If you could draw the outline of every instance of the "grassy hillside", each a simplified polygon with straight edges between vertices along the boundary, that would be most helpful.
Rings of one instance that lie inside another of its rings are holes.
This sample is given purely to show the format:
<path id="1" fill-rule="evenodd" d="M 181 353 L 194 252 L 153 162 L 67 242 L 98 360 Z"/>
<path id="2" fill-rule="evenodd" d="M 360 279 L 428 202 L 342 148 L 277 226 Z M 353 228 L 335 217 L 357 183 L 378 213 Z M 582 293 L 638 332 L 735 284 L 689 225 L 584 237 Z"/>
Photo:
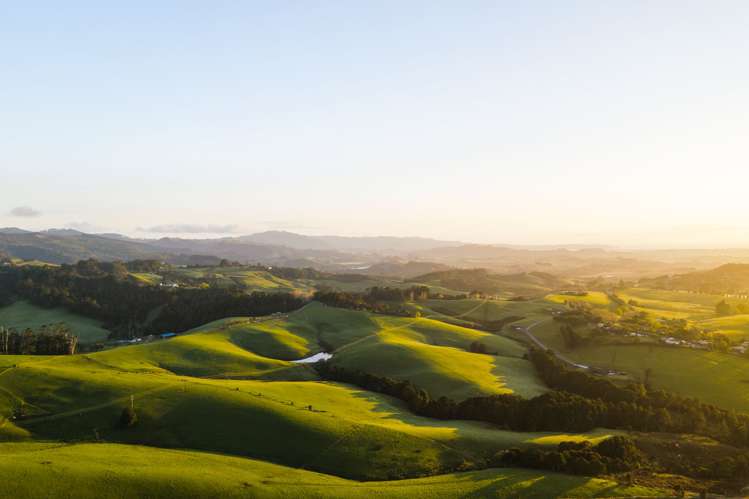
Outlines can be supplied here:
<path id="1" fill-rule="evenodd" d="M 172 268 L 164 271 L 159 275 L 143 273 L 132 273 L 133 277 L 146 284 L 157 284 L 162 280 L 178 283 L 182 286 L 195 287 L 203 286 L 224 287 L 241 287 L 248 291 L 313 293 L 316 289 L 329 288 L 349 292 L 362 292 L 375 286 L 386 287 L 408 287 L 414 285 L 396 278 L 361 275 L 343 275 L 314 271 L 299 271 L 296 277 L 280 277 L 289 274 L 294 275 L 294 272 L 283 272 L 290 269 L 281 269 L 265 270 L 254 267 L 241 266 L 231 267 L 205 266 L 199 267 Z M 456 293 L 455 291 L 432 286 L 434 292 Z"/>
<path id="2" fill-rule="evenodd" d="M 4 492 L 8 497 L 91 498 L 99 499 L 128 497 L 195 498 L 235 497 L 272 498 L 295 497 L 318 498 L 405 498 L 512 497 L 542 498 L 563 496 L 570 497 L 653 496 L 664 495 L 665 491 L 634 486 L 626 487 L 607 480 L 567 476 L 553 473 L 511 469 L 494 469 L 391 482 L 356 482 L 300 469 L 293 469 L 259 461 L 188 451 L 174 451 L 146 447 L 109 444 L 6 444 L 0 446 L 0 479 L 4 484 Z"/>
<path id="3" fill-rule="evenodd" d="M 710 332 L 723 334 L 729 337 L 730 341 L 741 341 L 749 339 L 749 315 L 745 314 L 722 317 L 718 317 L 699 322 L 701 327 Z"/>
<path id="4" fill-rule="evenodd" d="M 525 318 L 529 317 L 544 316 L 549 314 L 550 305 L 539 300 L 520 301 L 506 300 L 494 300 L 465 299 L 461 300 L 429 300 L 418 303 L 430 311 L 469 321 L 479 321 L 490 322 L 504 320 L 519 317 Z M 431 316 L 428 312 L 424 315 Z"/>
<path id="5" fill-rule="evenodd" d="M 0 326 L 11 327 L 19 329 L 30 328 L 35 329 L 48 324 L 64 322 L 79 339 L 83 343 L 90 343 L 103 340 L 107 338 L 109 331 L 103 329 L 98 321 L 68 311 L 62 308 L 47 309 L 36 306 L 24 301 L 17 301 L 11 305 L 0 308 Z"/>
<path id="6" fill-rule="evenodd" d="M 583 346 L 563 353 L 566 357 L 586 365 L 609 367 L 624 371 L 634 378 L 644 380 L 646 370 L 650 369 L 650 383 L 655 387 L 690 397 L 725 408 L 745 412 L 749 412 L 749 392 L 745 389 L 749 381 L 749 364 L 745 358 L 723 353 L 653 345 L 603 345 Z M 547 322 L 548 337 L 544 336 L 544 328 L 533 329 L 533 333 L 549 346 L 553 348 L 561 349 L 561 338 L 558 332 L 559 327 Z"/>
<path id="7" fill-rule="evenodd" d="M 529 362 L 523 359 L 524 347 L 513 341 L 499 336 L 425 318 L 414 319 L 372 316 L 377 325 L 376 333 L 344 346 L 335 352 L 332 363 L 351 369 L 357 369 L 383 376 L 412 381 L 435 396 L 446 396 L 456 399 L 463 399 L 471 396 L 491 394 L 514 393 L 529 397 L 540 394 L 545 390 Z M 485 355 L 468 352 L 470 344 L 477 341 L 485 344 L 490 352 L 495 352 L 499 355 Z"/>
<path id="8" fill-rule="evenodd" d="M 616 292 L 619 297 L 633 306 L 635 310 L 643 311 L 657 317 L 685 319 L 702 319 L 715 317 L 715 305 L 722 300 L 723 296 L 713 295 L 707 295 L 677 291 L 661 290 L 642 288 L 630 288 Z"/>
<path id="9" fill-rule="evenodd" d="M 323 350 L 333 351 L 333 363 L 414 382 L 434 395 L 459 399 L 478 394 L 515 393 L 528 397 L 545 392 L 529 362 L 522 358 L 526 347 L 508 338 L 423 317 L 395 317 L 341 309 L 313 303 L 294 313 L 262 318 L 235 317 L 218 320 L 171 339 L 74 356 L 0 356 L 0 442 L 0 479 L 21 474 L 39 479 L 13 483 L 15 497 L 33 496 L 53 486 L 62 496 L 97 497 L 138 495 L 144 490 L 158 497 L 360 497 L 455 497 L 496 495 L 525 497 L 647 495 L 657 491 L 634 487 L 625 488 L 608 481 L 513 469 L 455 472 L 485 467 L 488 459 L 500 450 L 515 447 L 552 447 L 569 440 L 599 441 L 617 432 L 599 430 L 581 434 L 507 432 L 479 422 L 435 420 L 414 415 L 398 400 L 348 385 L 320 381 L 311 366 L 291 362 Z M 454 302 L 451 311 L 457 316 L 478 313 L 496 317 L 525 308 L 529 317 L 544 316 L 550 303 L 540 300 L 533 302 Z M 139 419 L 136 426 L 124 429 L 119 423 L 122 410 L 132 404 Z M 469 353 L 468 346 L 480 341 L 497 355 Z M 655 382 L 674 382 L 665 371 L 653 370 Z M 350 480 L 379 480 L 375 484 Z"/>
<path id="10" fill-rule="evenodd" d="M 546 294 L 553 290 L 568 287 L 568 282 L 553 275 L 541 272 L 534 272 L 514 274 L 493 274 L 484 269 L 452 269 L 443 271 L 434 272 L 412 278 L 410 282 L 440 287 L 464 292 L 479 291 L 484 293 L 507 296 L 522 295 L 538 296 Z"/>
<path id="11" fill-rule="evenodd" d="M 559 294 L 551 294 L 546 296 L 546 300 L 555 304 L 565 304 L 569 302 L 580 302 L 588 304 L 594 307 L 607 308 L 612 307 L 612 302 L 607 294 L 599 291 L 590 291 L 583 295 L 579 296 L 575 295 Z"/>
<path id="12" fill-rule="evenodd" d="M 164 272 L 160 277 L 168 281 L 178 283 L 184 286 L 194 286 L 209 285 L 215 287 L 234 287 L 239 286 L 249 291 L 309 292 L 312 288 L 306 283 L 300 280 L 285 279 L 274 275 L 269 272 L 255 268 L 239 267 L 189 267 L 185 268 L 175 268 Z"/>
<path id="13" fill-rule="evenodd" d="M 529 394 L 541 391 L 527 362 L 519 357 L 524 349 L 510 340 L 433 321 L 377 316 L 313 304 L 296 313 L 266 321 L 235 318 L 214 322 L 177 338 L 83 355 L 51 357 L 7 356 L 0 358 L 0 439 L 87 440 L 91 439 L 174 448 L 187 448 L 257 458 L 291 466 L 308 468 L 357 479 L 392 479 L 438 473 L 479 464 L 500 449 L 516 446 L 553 445 L 561 439 L 600 439 L 611 432 L 594 432 L 582 435 L 538 434 L 500 431 L 482 423 L 463 421 L 436 421 L 412 415 L 399 401 L 346 385 L 318 382 L 312 368 L 287 361 L 319 350 L 318 339 L 339 347 L 336 355 L 344 362 L 356 361 L 360 347 L 375 356 L 367 361 L 373 367 L 379 360 L 397 370 L 389 375 L 409 375 L 438 394 L 501 393 L 512 391 Z M 461 347 L 476 338 L 503 352 L 503 356 L 470 354 Z M 140 422 L 135 428 L 121 429 L 117 424 L 122 409 L 130 404 L 131 396 Z M 372 350 L 366 348 L 370 341 L 383 341 L 384 347 Z M 363 360 L 357 367 L 369 368 Z"/>
<path id="14" fill-rule="evenodd" d="M 152 273 L 142 272 L 134 272 L 130 274 L 138 281 L 145 284 L 152 285 L 158 285 L 164 279 L 160 275 Z"/>
<path id="15" fill-rule="evenodd" d="M 727 264 L 710 270 L 689 273 L 646 280 L 644 284 L 653 287 L 665 289 L 683 290 L 702 293 L 725 294 L 749 294 L 749 264 Z"/>

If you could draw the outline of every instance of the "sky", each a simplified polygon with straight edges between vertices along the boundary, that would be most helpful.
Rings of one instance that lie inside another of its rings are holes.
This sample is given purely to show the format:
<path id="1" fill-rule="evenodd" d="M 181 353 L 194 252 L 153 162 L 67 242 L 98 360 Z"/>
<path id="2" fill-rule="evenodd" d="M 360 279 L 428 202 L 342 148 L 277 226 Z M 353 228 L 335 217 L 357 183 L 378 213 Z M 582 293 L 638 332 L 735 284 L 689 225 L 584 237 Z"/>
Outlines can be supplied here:
<path id="1" fill-rule="evenodd" d="M 29 228 L 70 227 L 89 232 L 117 232 L 138 236 L 210 237 L 277 229 L 312 234 L 422 236 L 482 243 L 549 244 L 581 243 L 671 247 L 749 246 L 749 35 L 749 2 L 741 1 L 375 1 L 242 1 L 16 2 L 0 0 L 0 225 Z"/>

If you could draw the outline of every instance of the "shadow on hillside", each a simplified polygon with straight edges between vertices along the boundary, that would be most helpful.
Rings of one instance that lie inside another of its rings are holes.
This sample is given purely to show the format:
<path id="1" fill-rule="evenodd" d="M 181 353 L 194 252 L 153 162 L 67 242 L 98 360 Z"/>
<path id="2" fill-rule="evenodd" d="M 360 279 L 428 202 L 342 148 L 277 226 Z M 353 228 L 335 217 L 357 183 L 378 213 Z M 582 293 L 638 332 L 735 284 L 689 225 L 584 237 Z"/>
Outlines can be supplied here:
<path id="1" fill-rule="evenodd" d="M 484 486 L 474 490 L 464 497 L 468 498 L 505 497 L 539 498 L 569 497 L 577 491 L 584 488 L 591 478 L 587 477 L 545 473 L 546 472 L 512 468 L 514 469 L 498 469 L 499 472 L 506 471 L 507 475 L 492 480 Z M 616 483 L 612 484 L 594 491 L 586 490 L 586 494 L 592 492 L 598 497 L 610 497 L 618 487 Z M 485 481 L 490 476 L 491 470 L 468 474 L 471 479 L 477 481 Z"/>
<path id="2" fill-rule="evenodd" d="M 491 373 L 494 377 L 514 394 L 527 398 L 531 398 L 542 394 L 547 391 L 546 387 L 533 366 L 529 361 L 519 357 L 499 356 L 495 356 L 493 360 Z"/>
<path id="3" fill-rule="evenodd" d="M 359 398 L 364 399 L 373 404 L 372 409 L 375 412 L 386 413 L 385 421 L 390 419 L 417 427 L 428 428 L 443 428 L 453 432 L 451 439 L 459 440 L 463 435 L 465 425 L 472 425 L 478 430 L 482 429 L 502 431 L 487 423 L 476 421 L 463 421 L 434 419 L 417 415 L 411 412 L 403 401 L 387 395 L 381 394 L 376 394 L 351 385 L 347 385 L 353 387 L 352 396 Z"/>
<path id="4" fill-rule="evenodd" d="M 317 342 L 322 350 L 331 351 L 349 343 L 374 334 L 380 330 L 380 326 L 365 312 L 336 308 L 314 302 L 289 315 L 285 326 L 290 332 Z"/>

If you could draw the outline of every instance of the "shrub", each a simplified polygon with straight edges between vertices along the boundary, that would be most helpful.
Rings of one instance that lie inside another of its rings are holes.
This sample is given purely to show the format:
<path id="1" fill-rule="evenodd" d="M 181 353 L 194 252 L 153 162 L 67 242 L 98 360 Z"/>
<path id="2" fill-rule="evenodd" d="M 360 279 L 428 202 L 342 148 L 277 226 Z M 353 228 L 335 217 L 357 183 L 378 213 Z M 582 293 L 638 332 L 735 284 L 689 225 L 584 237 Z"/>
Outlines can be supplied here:
<path id="1" fill-rule="evenodd" d="M 130 428 L 136 425 L 138 421 L 138 418 L 134 408 L 129 406 L 124 408 L 121 414 L 119 422 L 121 428 Z"/>

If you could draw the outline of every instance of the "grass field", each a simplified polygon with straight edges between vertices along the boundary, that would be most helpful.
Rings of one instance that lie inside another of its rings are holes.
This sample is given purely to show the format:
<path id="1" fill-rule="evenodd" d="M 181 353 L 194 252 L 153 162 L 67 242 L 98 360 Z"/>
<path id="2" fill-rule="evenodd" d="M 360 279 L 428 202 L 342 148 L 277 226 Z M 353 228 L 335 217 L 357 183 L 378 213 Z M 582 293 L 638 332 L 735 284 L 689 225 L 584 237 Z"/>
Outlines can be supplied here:
<path id="1" fill-rule="evenodd" d="M 315 289 L 326 288 L 349 292 L 362 292 L 374 286 L 401 287 L 409 287 L 415 284 L 392 278 L 362 276 L 356 279 L 346 278 L 337 279 L 333 276 L 317 279 L 301 278 L 295 279 L 279 277 L 265 270 L 259 270 L 255 268 L 237 267 L 191 267 L 171 269 L 162 275 L 137 273 L 132 275 L 144 283 L 156 284 L 163 278 L 190 286 L 196 286 L 202 284 L 208 284 L 218 287 L 240 286 L 248 291 L 313 293 Z M 434 292 L 446 292 L 452 294 L 456 292 L 435 286 L 430 286 Z"/>
<path id="2" fill-rule="evenodd" d="M 633 300 L 638 304 L 634 308 L 657 317 L 673 319 L 703 319 L 715 316 L 715 305 L 723 298 L 715 295 L 705 295 L 675 291 L 633 288 L 616 292 L 618 296 L 626 302 Z"/>
<path id="3" fill-rule="evenodd" d="M 749 338 L 749 315 L 733 315 L 722 317 L 716 316 L 715 305 L 725 299 L 730 305 L 735 306 L 741 303 L 747 304 L 747 301 L 736 298 L 725 298 L 721 295 L 694 293 L 683 291 L 662 290 L 642 288 L 629 288 L 617 294 L 626 301 L 634 300 L 637 304 L 634 308 L 656 318 L 679 319 L 685 319 L 691 324 L 708 332 L 719 333 L 728 336 L 731 341 L 739 342 Z"/>
<path id="4" fill-rule="evenodd" d="M 517 342 L 503 337 L 426 318 L 398 318 L 372 315 L 371 319 L 376 323 L 376 330 L 370 335 L 339 348 L 334 354 L 333 363 L 346 368 L 360 370 L 397 379 L 410 380 L 434 396 L 445 396 L 459 400 L 472 396 L 493 394 L 514 393 L 529 397 L 543 393 L 545 389 L 535 373 L 530 363 L 522 358 L 525 348 Z M 480 342 L 497 355 L 483 355 L 468 352 L 468 348 L 472 342 Z"/>
<path id="5" fill-rule="evenodd" d="M 580 302 L 588 304 L 595 307 L 604 308 L 610 308 L 613 304 L 613 303 L 606 293 L 595 291 L 591 291 L 586 294 L 587 295 L 581 296 L 558 294 L 551 294 L 546 296 L 546 300 L 555 304 L 565 304 L 569 302 Z"/>
<path id="6" fill-rule="evenodd" d="M 662 496 L 668 492 L 636 486 L 621 486 L 612 481 L 526 470 L 498 469 L 450 474 L 410 480 L 375 482 L 356 482 L 309 471 L 284 467 L 260 461 L 189 451 L 164 450 L 146 447 L 109 444 L 87 444 L 65 445 L 41 444 L 0 444 L 0 479 L 7 497 L 89 498 L 96 499 L 131 497 L 192 498 L 238 497 L 269 498 L 303 497 L 308 498 L 409 498 L 420 499 L 474 497 L 522 497 L 527 498 L 572 497 Z"/>
<path id="7" fill-rule="evenodd" d="M 135 273 L 131 273 L 132 276 L 140 282 L 151 285 L 156 285 L 160 283 L 163 279 L 161 275 L 151 273 L 141 272 L 137 272 Z"/>
<path id="8" fill-rule="evenodd" d="M 191 267 L 173 269 L 165 273 L 163 277 L 171 281 L 181 282 L 190 285 L 209 284 L 216 287 L 227 287 L 240 286 L 249 291 L 310 292 L 312 288 L 300 280 L 288 280 L 273 275 L 267 271 L 237 267 Z"/>
<path id="9" fill-rule="evenodd" d="M 480 422 L 435 420 L 414 415 L 398 400 L 348 385 L 320 381 L 312 367 L 290 362 L 320 351 L 323 344 L 334 351 L 333 363 L 412 381 L 437 396 L 445 394 L 457 399 L 475 394 L 510 393 L 532 396 L 545 391 L 523 354 L 524 346 L 507 338 L 426 318 L 393 317 L 335 308 L 313 303 L 296 312 L 268 318 L 235 317 L 212 322 L 172 339 L 72 356 L 0 356 L 0 442 L 0 477 L 13 484 L 3 491 L 15 497 L 31 497 L 53 490 L 61 497 L 113 497 L 149 495 L 156 497 L 482 497 L 581 497 L 623 495 L 652 495 L 661 492 L 638 487 L 620 487 L 613 482 L 534 471 L 507 469 L 461 472 L 482 467 L 499 450 L 514 447 L 552 447 L 569 440 L 599 441 L 618 432 L 603 429 L 581 434 L 507 432 Z M 138 417 L 137 425 L 129 429 L 118 426 L 121 411 L 132 403 Z M 500 355 L 473 354 L 465 350 L 475 340 L 483 343 Z M 459 304 L 454 312 L 475 312 L 475 304 Z M 526 302 L 507 302 L 507 307 L 533 306 Z M 10 480 L 20 474 L 38 479 Z M 491 313 L 507 313 L 501 306 Z"/>
<path id="10" fill-rule="evenodd" d="M 533 317 L 549 314 L 550 305 L 540 300 L 519 301 L 503 300 L 492 300 L 464 299 L 462 300 L 429 300 L 419 303 L 428 309 L 454 317 L 471 321 L 495 321 L 513 317 Z"/>
<path id="11" fill-rule="evenodd" d="M 79 339 L 83 343 L 91 343 L 107 339 L 109 331 L 103 329 L 98 321 L 68 311 L 62 308 L 47 309 L 36 306 L 24 301 L 19 301 L 0 309 L 0 326 L 13 327 L 18 329 L 29 328 L 35 329 L 48 324 L 64 322 Z"/>
<path id="12" fill-rule="evenodd" d="M 565 353 L 567 357 L 584 364 L 611 367 L 625 371 L 635 378 L 644 379 L 645 369 L 651 369 L 650 381 L 654 387 L 663 389 L 722 407 L 739 411 L 749 412 L 749 362 L 744 358 L 723 353 L 653 345 L 620 345 L 618 346 L 584 346 Z"/>
<path id="13" fill-rule="evenodd" d="M 707 331 L 727 335 L 731 341 L 741 341 L 749 339 L 749 315 L 743 314 L 741 315 L 736 315 L 716 318 L 700 321 L 699 325 Z"/>
<path id="14" fill-rule="evenodd" d="M 319 351 L 319 338 L 338 347 L 336 355 L 346 362 L 354 361 L 357 368 L 369 367 L 354 354 L 365 350 L 375 356 L 366 362 L 384 361 L 398 375 L 411 376 L 436 392 L 463 395 L 475 392 L 504 393 L 512 390 L 527 395 L 542 391 L 527 361 L 520 358 L 524 348 L 511 340 L 430 320 L 386 317 L 312 304 L 293 314 L 263 322 L 239 317 L 216 321 L 177 338 L 83 355 L 50 357 L 10 356 L 0 357 L 0 414 L 5 418 L 0 427 L 0 439 L 87 440 L 98 437 L 105 441 L 193 449 L 250 457 L 357 479 L 391 479 L 433 474 L 479 464 L 500 449 L 516 446 L 555 445 L 559 440 L 600 439 L 613 432 L 599 431 L 580 435 L 504 432 L 482 423 L 466 421 L 437 421 L 412 415 L 399 401 L 350 386 L 316 381 L 314 369 L 288 361 Z M 139 421 L 135 429 L 118 429 L 117 419 L 132 395 Z M 477 338 L 504 353 L 498 357 L 466 353 L 462 347 Z M 27 417 L 12 423 L 10 415 L 19 411 Z M 369 349 L 368 344 L 383 341 L 379 348 Z"/>

